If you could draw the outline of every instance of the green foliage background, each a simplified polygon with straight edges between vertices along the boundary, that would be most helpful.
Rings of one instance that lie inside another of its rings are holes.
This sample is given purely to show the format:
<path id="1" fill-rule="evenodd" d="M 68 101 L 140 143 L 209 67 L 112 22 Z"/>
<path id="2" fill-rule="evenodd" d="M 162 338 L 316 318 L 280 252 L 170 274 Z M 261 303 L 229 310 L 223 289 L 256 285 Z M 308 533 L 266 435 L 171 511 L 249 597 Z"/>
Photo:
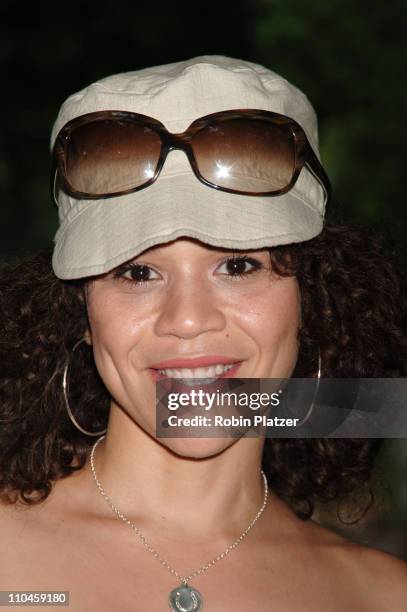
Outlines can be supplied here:
<path id="1" fill-rule="evenodd" d="M 405 191 L 403 183 L 405 171 L 405 143 L 404 114 L 406 98 L 405 75 L 407 63 L 407 8 L 404 2 L 393 0 L 389 2 L 369 2 L 358 0 L 330 0 L 323 2 L 316 0 L 263 0 L 259 4 L 262 8 L 262 16 L 256 19 L 252 29 L 259 61 L 273 66 L 305 91 L 315 106 L 320 117 L 321 146 L 322 156 L 333 182 L 340 215 L 343 219 L 376 224 L 385 223 L 394 230 L 406 223 Z"/>
<path id="2" fill-rule="evenodd" d="M 334 187 L 334 200 L 327 213 L 329 219 L 380 227 L 392 236 L 403 261 L 407 262 L 405 186 L 405 130 L 407 45 L 407 9 L 404 0 L 377 1 L 351 0 L 247 0 L 239 2 L 223 2 L 208 0 L 204 3 L 157 1 L 144 4 L 123 0 L 119 3 L 72 2 L 65 4 L 47 1 L 23 5 L 11 0 L 3 0 L 0 9 L 0 63 L 2 75 L 0 149 L 0 184 L 1 194 L 0 259 L 20 257 L 50 245 L 57 226 L 57 213 L 50 200 L 48 189 L 50 162 L 48 142 L 51 129 L 60 105 L 67 96 L 95 80 L 109 74 L 211 53 L 230 55 L 265 64 L 304 90 L 316 109 L 320 120 L 320 139 L 322 159 Z M 389 453 L 394 490 L 392 522 L 381 533 L 380 545 L 407 557 L 407 491 L 405 480 L 407 457 L 405 441 L 399 441 Z"/>

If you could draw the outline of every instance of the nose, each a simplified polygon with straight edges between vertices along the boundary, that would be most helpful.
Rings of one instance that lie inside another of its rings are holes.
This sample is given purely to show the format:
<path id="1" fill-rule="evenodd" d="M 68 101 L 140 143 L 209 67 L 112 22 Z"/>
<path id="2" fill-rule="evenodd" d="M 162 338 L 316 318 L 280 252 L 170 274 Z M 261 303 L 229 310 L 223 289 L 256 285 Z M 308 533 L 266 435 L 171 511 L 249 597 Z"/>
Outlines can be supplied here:
<path id="1" fill-rule="evenodd" d="M 174 282 L 172 286 L 168 288 L 158 317 L 155 324 L 155 333 L 159 336 L 175 336 L 181 339 L 191 339 L 207 332 L 222 331 L 226 326 L 226 318 L 215 291 L 200 279 L 193 280 L 189 278 L 183 282 Z"/>

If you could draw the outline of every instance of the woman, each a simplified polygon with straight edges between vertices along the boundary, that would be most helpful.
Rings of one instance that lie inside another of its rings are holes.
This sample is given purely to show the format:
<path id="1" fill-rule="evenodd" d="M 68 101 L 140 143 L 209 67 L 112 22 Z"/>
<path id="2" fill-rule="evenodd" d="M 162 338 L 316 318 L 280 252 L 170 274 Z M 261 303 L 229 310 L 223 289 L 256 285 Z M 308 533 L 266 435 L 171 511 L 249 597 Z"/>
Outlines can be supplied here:
<path id="1" fill-rule="evenodd" d="M 4 550 L 0 574 L 0 590 L 69 591 L 71 610 L 234 610 L 329 611 L 344 610 L 400 612 L 407 609 L 407 565 L 391 555 L 352 543 L 310 520 L 316 501 L 337 498 L 368 480 L 378 443 L 361 439 L 266 439 L 262 437 L 159 438 L 155 426 L 155 381 L 164 378 L 288 378 L 292 376 L 406 376 L 405 287 L 379 236 L 323 222 L 330 184 L 319 162 L 316 117 L 306 97 L 284 79 L 259 65 L 220 56 L 203 56 L 190 60 L 109 77 L 70 97 L 61 108 L 51 138 L 54 160 L 52 188 L 61 218 L 53 255 L 42 254 L 16 267 L 4 266 L 1 278 L 1 312 L 6 331 L 2 334 L 0 532 Z"/>

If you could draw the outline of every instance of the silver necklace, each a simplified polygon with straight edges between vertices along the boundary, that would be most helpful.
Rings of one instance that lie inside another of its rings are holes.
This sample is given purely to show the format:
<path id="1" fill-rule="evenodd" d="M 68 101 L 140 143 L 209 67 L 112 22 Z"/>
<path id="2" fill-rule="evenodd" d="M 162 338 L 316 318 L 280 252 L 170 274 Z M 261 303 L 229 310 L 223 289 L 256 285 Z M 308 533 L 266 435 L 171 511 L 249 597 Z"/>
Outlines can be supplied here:
<path id="1" fill-rule="evenodd" d="M 180 585 L 171 591 L 169 598 L 170 609 L 174 612 L 198 612 L 202 609 L 203 603 L 203 598 L 199 591 L 189 585 L 187 581 L 207 570 L 217 562 L 225 557 L 230 551 L 238 546 L 262 514 L 266 506 L 268 497 L 268 484 L 266 476 L 263 470 L 261 470 L 264 483 L 264 497 L 262 505 L 254 518 L 242 534 L 220 554 L 206 565 L 201 567 L 187 576 L 182 576 L 169 565 L 149 543 L 138 527 L 131 521 L 115 506 L 110 498 L 106 493 L 97 477 L 94 464 L 94 455 L 96 447 L 106 436 L 101 436 L 93 446 L 90 456 L 90 461 L 92 474 L 99 491 L 115 514 L 117 518 L 122 520 L 132 528 L 139 537 L 146 549 L 165 567 L 175 576 L 180 580 Z"/>

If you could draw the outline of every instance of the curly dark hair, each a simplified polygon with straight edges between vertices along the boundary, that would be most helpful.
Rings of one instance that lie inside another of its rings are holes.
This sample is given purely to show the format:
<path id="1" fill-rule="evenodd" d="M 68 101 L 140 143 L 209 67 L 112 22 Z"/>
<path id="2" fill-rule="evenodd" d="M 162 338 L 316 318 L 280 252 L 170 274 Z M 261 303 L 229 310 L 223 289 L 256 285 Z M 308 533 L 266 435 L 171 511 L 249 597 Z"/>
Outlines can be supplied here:
<path id="1" fill-rule="evenodd" d="M 87 329 L 88 322 L 83 290 L 88 279 L 62 281 L 52 272 L 50 252 L 42 252 L 22 262 L 2 265 L 0 271 L 0 315 L 2 323 L 0 339 L 0 497 L 4 503 L 36 504 L 45 500 L 52 490 L 53 482 L 83 468 L 93 441 L 74 428 L 67 415 L 61 390 L 63 370 L 71 350 Z M 397 263 L 392 239 L 375 229 L 351 227 L 342 224 L 326 223 L 322 233 L 308 241 L 269 248 L 275 270 L 282 276 L 297 275 L 301 293 L 303 323 L 299 333 L 299 356 L 293 376 L 315 376 L 319 347 L 325 377 L 398 377 L 407 375 L 407 301 L 406 280 Z M 381 440 L 320 438 L 265 439 L 263 467 L 274 493 L 290 501 L 302 518 L 310 518 L 317 502 L 336 499 L 368 481 Z M 78 421 L 92 431 L 103 429 L 107 422 L 110 398 L 96 369 L 90 348 L 83 342 L 75 354 L 75 373 L 71 371 L 72 390 L 81 390 L 73 400 Z"/>

